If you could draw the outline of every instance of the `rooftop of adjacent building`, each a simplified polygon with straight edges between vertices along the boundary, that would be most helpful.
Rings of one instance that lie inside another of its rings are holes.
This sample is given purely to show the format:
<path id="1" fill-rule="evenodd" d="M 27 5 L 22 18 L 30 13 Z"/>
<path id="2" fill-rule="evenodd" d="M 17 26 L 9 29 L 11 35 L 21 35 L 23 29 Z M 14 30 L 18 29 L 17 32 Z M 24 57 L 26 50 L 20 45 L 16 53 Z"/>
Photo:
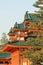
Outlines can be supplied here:
<path id="1" fill-rule="evenodd" d="M 9 52 L 0 52 L 0 58 L 3 58 L 1 59 L 6 58 L 8 58 L 6 59 L 11 58 L 11 53 Z"/>

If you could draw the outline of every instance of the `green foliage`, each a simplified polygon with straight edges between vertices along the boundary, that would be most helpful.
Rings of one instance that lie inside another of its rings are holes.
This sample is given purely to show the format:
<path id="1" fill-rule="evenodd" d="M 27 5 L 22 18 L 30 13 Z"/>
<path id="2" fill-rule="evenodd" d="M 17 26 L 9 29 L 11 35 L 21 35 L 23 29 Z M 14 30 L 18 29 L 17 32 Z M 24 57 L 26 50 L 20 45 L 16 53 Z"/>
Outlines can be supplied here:
<path id="1" fill-rule="evenodd" d="M 35 45 L 37 46 L 38 44 L 39 46 L 42 45 L 43 47 L 43 31 L 39 32 L 40 33 L 34 32 L 30 34 L 30 35 L 26 40 L 26 44 Z"/>
<path id="2" fill-rule="evenodd" d="M 38 22 L 30 22 L 31 26 L 33 26 L 35 28 L 43 28 L 43 21 L 42 20 Z M 31 29 L 32 29 L 32 28 L 31 27 Z"/>
<path id="3" fill-rule="evenodd" d="M 38 2 L 37 0 L 35 4 L 32 5 L 41 9 L 38 10 L 40 11 L 35 11 L 40 14 L 39 16 L 41 21 L 42 18 L 43 20 L 43 0 L 38 0 Z M 42 6 L 41 7 L 41 5 L 42 5 Z"/>
<path id="4" fill-rule="evenodd" d="M 34 46 L 33 48 L 26 50 L 22 53 L 20 54 L 24 55 L 24 58 L 27 58 L 33 62 L 33 65 L 36 65 L 41 63 L 42 60 L 43 62 L 43 49 L 37 48 L 38 47 L 35 48 Z M 41 49 L 39 50 L 36 49 Z"/>

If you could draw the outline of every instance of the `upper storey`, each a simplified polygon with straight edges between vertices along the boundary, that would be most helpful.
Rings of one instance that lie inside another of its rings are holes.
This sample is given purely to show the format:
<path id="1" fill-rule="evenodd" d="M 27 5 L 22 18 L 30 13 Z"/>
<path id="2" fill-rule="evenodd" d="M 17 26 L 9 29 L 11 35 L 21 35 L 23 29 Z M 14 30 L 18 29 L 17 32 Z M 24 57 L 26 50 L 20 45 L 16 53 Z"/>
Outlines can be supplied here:
<path id="1" fill-rule="evenodd" d="M 10 41 L 14 41 L 12 42 L 19 40 L 23 40 L 29 36 L 29 34 L 35 32 L 33 33 L 37 32 L 40 32 L 42 30 L 38 29 L 39 24 L 38 26 L 38 24 L 40 21 L 38 17 L 36 16 L 34 15 L 36 14 L 31 14 L 27 12 L 26 13 L 24 17 L 24 21 L 23 22 L 19 24 L 16 22 L 13 28 L 11 28 L 9 33 L 8 34 L 10 37 Z M 36 26 L 36 27 L 35 28 L 35 26 Z"/>
<path id="2" fill-rule="evenodd" d="M 40 14 L 28 13 L 28 11 L 27 10 L 25 16 L 24 16 L 24 20 L 27 20 L 31 22 L 38 22 L 39 21 L 39 17 L 37 17 Z M 37 16 L 36 15 L 37 15 Z"/>
<path id="3" fill-rule="evenodd" d="M 38 24 L 40 20 L 36 15 L 38 14 L 34 15 L 36 14 L 31 14 L 27 12 L 29 11 L 27 11 L 24 17 L 24 21 L 23 22 L 19 24 L 16 22 L 13 28 L 11 28 L 9 33 L 11 33 L 8 35 L 12 35 L 10 36 L 17 34 L 15 33 L 19 31 L 22 32 L 27 32 L 31 30 L 29 29 L 33 30 L 31 29 L 36 28 L 33 26 L 36 26 L 37 29 L 38 25 Z M 33 23 L 34 23 L 34 24 L 33 25 Z M 37 25 L 35 25 L 35 24 L 36 24 Z"/>

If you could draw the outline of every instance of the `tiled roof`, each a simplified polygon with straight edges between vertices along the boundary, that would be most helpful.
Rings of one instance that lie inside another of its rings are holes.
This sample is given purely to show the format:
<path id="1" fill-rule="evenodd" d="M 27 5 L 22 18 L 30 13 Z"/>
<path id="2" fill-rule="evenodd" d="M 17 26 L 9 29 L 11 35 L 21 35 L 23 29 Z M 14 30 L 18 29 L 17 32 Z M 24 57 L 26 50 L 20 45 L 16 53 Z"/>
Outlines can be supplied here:
<path id="1" fill-rule="evenodd" d="M 23 29 L 27 29 L 28 28 L 26 24 L 20 23 L 22 24 L 16 24 L 18 25 L 14 26 L 14 28 Z"/>
<path id="2" fill-rule="evenodd" d="M 43 46 L 43 44 L 41 44 L 35 43 L 37 44 L 30 42 L 31 43 L 26 43 L 26 41 L 17 41 L 15 42 L 8 42 L 8 44 L 16 46 Z"/>
<path id="3" fill-rule="evenodd" d="M 10 52 L 0 52 L 0 58 L 10 58 L 11 54 Z"/>
<path id="4" fill-rule="evenodd" d="M 31 21 L 31 22 L 35 22 L 39 21 L 39 17 L 35 16 L 38 14 L 34 14 L 33 12 L 33 14 L 26 12 L 25 17 L 25 19 Z"/>
<path id="5" fill-rule="evenodd" d="M 26 42 L 24 41 L 18 41 L 14 42 L 8 42 L 8 44 L 11 44 L 17 46 L 27 46 Z"/>
<path id="6" fill-rule="evenodd" d="M 39 18 L 36 16 L 30 15 L 30 19 L 28 20 L 35 22 L 39 21 Z"/>

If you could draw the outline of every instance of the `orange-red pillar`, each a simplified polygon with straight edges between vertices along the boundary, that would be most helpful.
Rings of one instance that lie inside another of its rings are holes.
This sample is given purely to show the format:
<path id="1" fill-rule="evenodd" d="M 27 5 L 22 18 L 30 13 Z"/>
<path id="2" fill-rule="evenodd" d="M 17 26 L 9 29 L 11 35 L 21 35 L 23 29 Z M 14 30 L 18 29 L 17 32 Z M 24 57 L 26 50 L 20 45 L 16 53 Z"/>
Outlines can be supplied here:
<path id="1" fill-rule="evenodd" d="M 11 65 L 20 65 L 19 62 L 20 64 L 19 59 L 20 61 L 19 54 L 19 50 L 15 51 L 12 53 Z"/>

